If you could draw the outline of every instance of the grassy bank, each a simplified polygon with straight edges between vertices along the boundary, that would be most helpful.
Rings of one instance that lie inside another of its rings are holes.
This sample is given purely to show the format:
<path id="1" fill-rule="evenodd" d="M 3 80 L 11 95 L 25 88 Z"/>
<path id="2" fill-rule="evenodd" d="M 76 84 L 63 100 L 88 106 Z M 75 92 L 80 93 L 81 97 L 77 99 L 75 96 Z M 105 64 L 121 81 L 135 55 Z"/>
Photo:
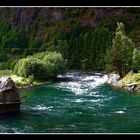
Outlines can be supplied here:
<path id="1" fill-rule="evenodd" d="M 12 71 L 8 70 L 0 70 L 0 76 L 11 76 L 12 75 Z"/>
<path id="2" fill-rule="evenodd" d="M 122 85 L 124 85 L 132 83 L 140 83 L 140 71 L 137 73 L 129 72 L 128 74 L 121 79 L 118 83 Z M 140 92 L 140 84 L 138 84 L 137 86 L 136 84 L 135 90 L 139 92 Z"/>
<path id="3" fill-rule="evenodd" d="M 8 70 L 0 70 L 0 76 L 10 76 L 15 83 L 17 88 L 19 89 L 23 89 L 27 88 L 41 85 L 50 83 L 53 81 L 39 81 L 35 80 L 31 82 L 30 83 L 30 79 L 22 77 L 12 74 L 12 71 Z"/>

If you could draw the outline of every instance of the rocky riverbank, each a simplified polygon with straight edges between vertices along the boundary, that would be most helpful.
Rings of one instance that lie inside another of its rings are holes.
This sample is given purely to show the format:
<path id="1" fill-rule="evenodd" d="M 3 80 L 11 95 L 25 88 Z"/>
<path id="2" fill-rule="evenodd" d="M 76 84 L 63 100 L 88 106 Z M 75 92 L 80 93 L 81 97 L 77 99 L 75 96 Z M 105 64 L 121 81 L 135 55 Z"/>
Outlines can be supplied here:
<path id="1" fill-rule="evenodd" d="M 108 74 L 108 78 L 107 83 L 108 84 L 114 87 L 118 88 L 132 92 L 135 92 L 140 93 L 140 80 L 139 82 L 140 78 L 140 73 L 135 74 L 131 72 L 129 73 L 125 76 L 122 78 L 118 75 L 120 74 L 112 73 Z"/>

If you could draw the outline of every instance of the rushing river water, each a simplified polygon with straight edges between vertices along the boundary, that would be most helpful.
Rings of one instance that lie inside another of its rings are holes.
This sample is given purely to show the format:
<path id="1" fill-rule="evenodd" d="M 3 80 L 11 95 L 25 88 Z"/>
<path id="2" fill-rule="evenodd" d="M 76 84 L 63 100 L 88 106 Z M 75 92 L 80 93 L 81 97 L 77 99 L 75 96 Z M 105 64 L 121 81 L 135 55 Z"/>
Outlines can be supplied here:
<path id="1" fill-rule="evenodd" d="M 63 82 L 59 82 L 45 86 L 38 87 L 26 90 L 21 93 L 21 96 L 26 96 L 27 102 L 21 105 L 21 113 L 18 115 L 3 117 L 2 115 L 0 118 L 0 132 L 3 133 L 122 133 L 133 132 L 137 133 L 140 132 L 140 95 L 136 95 L 124 93 L 118 90 L 115 90 L 105 84 L 107 77 L 106 75 L 97 74 L 93 75 L 77 72 L 66 73 L 65 77 L 70 80 Z"/>

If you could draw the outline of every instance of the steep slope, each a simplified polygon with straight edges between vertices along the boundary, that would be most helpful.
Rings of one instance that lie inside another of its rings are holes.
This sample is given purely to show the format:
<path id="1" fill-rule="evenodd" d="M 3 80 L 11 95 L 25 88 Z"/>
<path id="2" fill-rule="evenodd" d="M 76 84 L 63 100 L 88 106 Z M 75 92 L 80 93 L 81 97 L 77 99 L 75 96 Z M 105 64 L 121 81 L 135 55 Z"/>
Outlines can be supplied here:
<path id="1" fill-rule="evenodd" d="M 34 26 L 35 29 L 36 27 L 36 34 L 42 37 L 45 33 L 45 29 L 46 27 L 55 28 L 62 28 L 69 29 L 73 27 L 74 25 L 72 21 L 72 20 L 82 22 L 82 24 L 85 24 L 92 27 L 93 28 L 95 28 L 101 25 L 107 26 L 111 28 L 111 23 L 113 28 L 114 25 L 113 21 L 114 19 L 114 22 L 122 20 L 123 22 L 127 22 L 126 28 L 129 28 L 129 30 L 133 29 L 131 33 L 132 37 L 134 32 L 135 35 L 137 35 L 136 30 L 129 26 L 132 26 L 133 22 L 138 22 L 139 25 L 139 8 L 113 8 L 109 7 L 99 8 L 94 7 L 92 8 L 65 8 L 67 7 L 61 8 L 46 8 L 48 7 L 40 8 L 32 8 L 18 7 L 16 8 L 0 8 L 0 19 L 9 23 L 13 26 L 18 26 L 26 28 L 26 29 L 30 27 L 30 26 Z M 136 38 L 138 40 L 139 40 L 137 36 Z"/>

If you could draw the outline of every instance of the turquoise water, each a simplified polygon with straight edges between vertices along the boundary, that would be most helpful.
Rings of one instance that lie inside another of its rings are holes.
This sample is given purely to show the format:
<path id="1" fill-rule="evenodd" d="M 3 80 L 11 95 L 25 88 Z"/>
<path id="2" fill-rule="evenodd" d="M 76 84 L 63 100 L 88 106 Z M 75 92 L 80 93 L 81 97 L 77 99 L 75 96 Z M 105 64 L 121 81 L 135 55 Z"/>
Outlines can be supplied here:
<path id="1" fill-rule="evenodd" d="M 77 75 L 72 74 L 74 73 L 70 73 L 65 76 L 72 79 L 72 81 L 60 82 L 48 85 L 25 90 L 21 94 L 21 96 L 26 96 L 26 103 L 21 105 L 21 113 L 17 115 L 4 117 L 5 116 L 0 116 L 0 132 L 3 133 L 140 133 L 140 95 L 136 95 L 124 93 L 118 90 L 115 90 L 105 84 L 106 78 L 105 76 Z"/>

